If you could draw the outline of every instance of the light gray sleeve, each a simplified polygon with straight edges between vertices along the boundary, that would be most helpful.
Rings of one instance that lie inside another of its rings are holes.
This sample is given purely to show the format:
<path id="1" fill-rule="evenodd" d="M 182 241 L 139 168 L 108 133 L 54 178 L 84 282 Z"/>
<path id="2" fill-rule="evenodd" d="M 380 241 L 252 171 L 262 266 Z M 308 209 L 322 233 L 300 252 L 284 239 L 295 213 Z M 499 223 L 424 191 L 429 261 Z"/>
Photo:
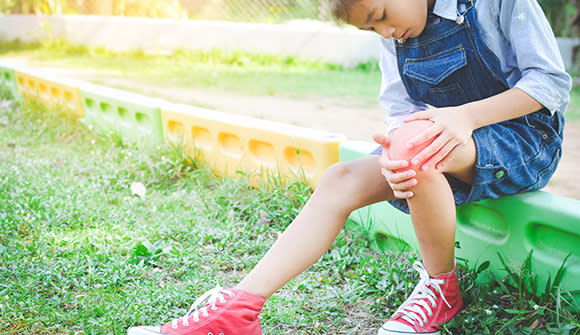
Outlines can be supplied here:
<path id="1" fill-rule="evenodd" d="M 408 94 L 401 79 L 398 69 L 396 54 L 393 40 L 381 38 L 380 45 L 380 60 L 379 64 L 382 74 L 382 79 L 379 97 L 379 103 L 386 112 L 385 121 L 387 134 L 393 129 L 397 128 L 402 124 L 404 119 L 416 111 L 427 109 L 427 106 L 423 103 L 412 99 Z"/>
<path id="2" fill-rule="evenodd" d="M 552 30 L 537 0 L 502 0 L 500 11 L 500 28 L 510 43 L 523 77 L 515 85 L 535 99 L 553 113 L 565 107 L 569 100 L 569 93 L 572 83 L 571 78 L 566 71 Z"/>

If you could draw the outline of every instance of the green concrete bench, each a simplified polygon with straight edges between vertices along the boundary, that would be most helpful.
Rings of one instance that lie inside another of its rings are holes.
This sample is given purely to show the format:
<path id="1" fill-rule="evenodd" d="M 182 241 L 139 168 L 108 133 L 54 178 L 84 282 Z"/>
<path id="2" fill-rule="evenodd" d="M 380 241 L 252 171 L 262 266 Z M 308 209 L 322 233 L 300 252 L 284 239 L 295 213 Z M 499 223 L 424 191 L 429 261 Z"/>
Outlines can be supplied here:
<path id="1" fill-rule="evenodd" d="M 498 253 L 511 265 L 520 266 L 532 251 L 532 271 L 538 275 L 538 289 L 542 289 L 549 275 L 553 278 L 567 255 L 571 253 L 560 287 L 570 291 L 580 290 L 580 201 L 540 191 L 476 202 L 457 207 L 456 257 L 468 261 L 469 267 L 475 267 L 485 261 L 490 261 L 490 270 L 501 277 L 506 275 L 499 258 Z M 393 250 L 397 251 L 412 250 L 418 251 L 418 244 L 411 221 L 410 216 L 399 211 L 386 202 L 382 202 L 353 211 L 349 219 L 348 226 L 365 234 L 369 239 L 373 248 L 380 250 Z M 339 150 L 340 161 L 347 161 L 368 155 L 377 145 L 369 142 L 355 141 L 348 141 L 341 144 Z M 575 295 L 576 301 L 580 301 L 580 292 Z"/>

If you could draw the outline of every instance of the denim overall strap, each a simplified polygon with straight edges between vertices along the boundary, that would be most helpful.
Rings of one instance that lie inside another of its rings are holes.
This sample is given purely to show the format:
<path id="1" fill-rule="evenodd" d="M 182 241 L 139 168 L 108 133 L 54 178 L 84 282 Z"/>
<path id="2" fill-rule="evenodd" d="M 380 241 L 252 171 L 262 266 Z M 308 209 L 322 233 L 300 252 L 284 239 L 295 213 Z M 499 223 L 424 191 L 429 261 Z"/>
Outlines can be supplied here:
<path id="1" fill-rule="evenodd" d="M 509 88 L 497 57 L 485 44 L 478 24 L 474 0 L 458 0 L 458 16 L 456 20 L 445 19 L 430 13 L 425 29 L 418 37 L 399 42 L 395 41 L 400 76 L 409 95 L 414 99 L 436 107 L 447 107 L 460 105 L 493 96 L 505 91 Z M 448 174 L 445 175 L 452 189 L 456 206 L 469 202 L 540 189 L 545 186 L 557 167 L 560 158 L 564 121 L 563 115 L 557 111 L 553 116 L 545 109 L 517 118 L 479 128 L 472 133 L 477 152 L 477 159 L 471 185 Z M 399 210 L 409 213 L 407 201 L 402 199 L 388 201 Z"/>
<path id="2" fill-rule="evenodd" d="M 455 106 L 482 99 L 498 94 L 509 88 L 502 71 L 499 59 L 483 42 L 476 16 L 475 7 L 475 1 L 458 0 L 458 19 L 454 21 L 442 18 L 430 13 L 425 29 L 417 38 L 410 38 L 405 41 L 395 41 L 399 71 L 400 75 L 408 93 L 412 98 L 426 103 L 435 107 L 444 107 Z"/>

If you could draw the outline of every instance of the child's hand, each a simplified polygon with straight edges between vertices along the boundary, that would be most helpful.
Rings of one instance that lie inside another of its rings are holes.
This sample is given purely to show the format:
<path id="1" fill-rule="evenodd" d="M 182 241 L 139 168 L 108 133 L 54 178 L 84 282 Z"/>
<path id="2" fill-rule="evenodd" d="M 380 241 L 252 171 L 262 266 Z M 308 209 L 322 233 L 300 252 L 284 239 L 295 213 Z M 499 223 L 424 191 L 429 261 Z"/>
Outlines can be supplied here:
<path id="1" fill-rule="evenodd" d="M 381 173 L 385 178 L 391 188 L 395 197 L 401 199 L 407 199 L 413 197 L 413 192 L 409 190 L 417 184 L 417 180 L 413 178 L 416 174 L 415 170 L 409 169 L 409 164 L 407 161 L 403 160 L 394 161 L 390 159 L 388 152 L 390 146 L 391 140 L 389 136 L 381 135 L 378 134 L 373 136 L 374 141 L 383 147 L 383 151 L 379 160 L 379 164 L 381 167 Z"/>
<path id="2" fill-rule="evenodd" d="M 415 113 L 403 121 L 408 122 L 415 120 L 429 120 L 434 123 L 428 130 L 409 141 L 410 146 L 416 145 L 437 137 L 433 142 L 413 158 L 412 163 L 416 164 L 430 157 L 432 157 L 423 163 L 421 169 L 426 170 L 434 167 L 439 170 L 445 170 L 445 166 L 454 149 L 459 146 L 468 143 L 474 129 L 473 122 L 469 116 L 462 107 L 449 107 L 447 108 L 434 108 Z"/>

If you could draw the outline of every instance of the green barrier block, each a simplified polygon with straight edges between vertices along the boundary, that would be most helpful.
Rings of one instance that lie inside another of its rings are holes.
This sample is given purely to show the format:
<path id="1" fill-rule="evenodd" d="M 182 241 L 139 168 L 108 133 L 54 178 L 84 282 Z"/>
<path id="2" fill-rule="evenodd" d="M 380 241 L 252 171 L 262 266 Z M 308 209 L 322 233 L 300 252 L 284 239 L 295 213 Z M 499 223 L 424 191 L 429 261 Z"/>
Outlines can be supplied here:
<path id="1" fill-rule="evenodd" d="M 368 155 L 375 150 L 378 146 L 378 144 L 373 143 L 365 141 L 361 141 L 349 140 L 341 143 L 339 147 L 339 161 L 343 162 L 363 157 Z"/>
<path id="2" fill-rule="evenodd" d="M 566 264 L 566 271 L 559 287 L 571 291 L 580 290 L 580 222 L 580 201 L 544 192 L 539 191 L 493 199 L 489 199 L 457 207 L 457 223 L 456 240 L 458 244 L 456 256 L 467 261 L 472 268 L 486 261 L 490 261 L 490 271 L 501 277 L 506 275 L 498 256 L 498 252 L 513 268 L 519 268 L 532 250 L 532 270 L 538 277 L 538 292 L 542 294 L 549 274 L 553 279 L 566 255 L 571 254 Z M 353 211 L 349 219 L 349 226 L 367 235 L 373 247 L 380 250 L 405 250 L 410 248 L 419 252 L 417 239 L 415 235 L 410 216 L 399 211 L 386 202 L 382 202 Z M 339 146 L 340 162 L 367 156 L 377 146 L 371 143 L 348 141 Z M 580 291 L 575 296 L 577 302 L 580 302 Z"/>
<path id="3" fill-rule="evenodd" d="M 164 142 L 161 114 L 161 107 L 165 102 L 160 99 L 156 99 L 124 91 L 91 84 L 83 84 L 81 88 L 81 97 L 85 115 L 80 121 L 96 132 L 102 134 L 116 133 L 125 141 L 132 143 L 138 143 L 150 145 L 160 144 Z"/>
<path id="4" fill-rule="evenodd" d="M 553 278 L 567 255 L 571 254 L 566 264 L 566 273 L 559 287 L 572 291 L 580 289 L 580 218 L 580 201 L 544 192 L 538 191 L 503 197 L 499 199 L 490 199 L 460 206 L 457 211 L 457 230 L 456 239 L 461 246 L 456 252 L 457 256 L 467 259 L 473 264 L 479 264 L 486 260 L 490 260 L 494 272 L 505 275 L 497 254 L 499 253 L 514 268 L 519 267 L 532 250 L 532 269 L 538 276 L 538 287 L 540 294 L 544 289 L 549 274 Z M 580 293 L 576 298 L 580 301 Z"/>
<path id="5" fill-rule="evenodd" d="M 8 90 L 11 94 L 13 99 L 17 101 L 21 101 L 22 100 L 18 90 L 16 78 L 14 69 L 10 65 L 6 64 L 0 63 L 0 86 Z"/>

